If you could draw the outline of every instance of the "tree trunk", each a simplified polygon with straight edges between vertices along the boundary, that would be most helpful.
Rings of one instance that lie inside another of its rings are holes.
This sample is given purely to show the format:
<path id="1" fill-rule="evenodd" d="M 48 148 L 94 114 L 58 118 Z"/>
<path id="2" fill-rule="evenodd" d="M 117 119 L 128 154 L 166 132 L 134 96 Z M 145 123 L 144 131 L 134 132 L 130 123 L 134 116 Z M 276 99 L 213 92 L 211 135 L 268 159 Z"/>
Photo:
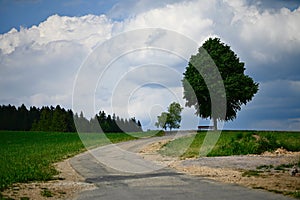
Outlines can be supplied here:
<path id="1" fill-rule="evenodd" d="M 218 129 L 217 124 L 217 120 L 218 119 L 214 118 L 213 119 L 214 130 L 217 131 Z"/>

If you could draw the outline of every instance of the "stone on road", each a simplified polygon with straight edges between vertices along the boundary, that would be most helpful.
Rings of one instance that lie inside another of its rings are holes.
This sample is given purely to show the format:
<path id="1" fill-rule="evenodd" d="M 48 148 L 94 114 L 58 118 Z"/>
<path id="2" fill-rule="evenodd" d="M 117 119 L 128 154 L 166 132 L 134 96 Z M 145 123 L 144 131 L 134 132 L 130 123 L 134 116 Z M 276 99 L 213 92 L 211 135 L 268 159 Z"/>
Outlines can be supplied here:
<path id="1" fill-rule="evenodd" d="M 165 167 L 159 166 L 149 161 L 143 162 L 141 157 L 135 153 L 140 151 L 142 147 L 148 144 L 159 141 L 167 137 L 160 138 L 149 138 L 126 142 L 118 144 L 119 152 L 114 144 L 98 148 L 88 152 L 78 155 L 70 160 L 72 167 L 86 179 L 86 182 L 95 184 L 97 189 L 80 193 L 77 199 L 82 200 L 104 199 L 115 200 L 124 200 L 128 199 L 133 200 L 163 199 L 184 200 L 209 200 L 213 199 L 232 200 L 256 200 L 260 199 L 267 200 L 287 200 L 291 198 L 261 190 L 256 190 L 243 187 L 237 185 L 220 183 L 215 181 L 206 179 L 202 177 L 186 175 Z M 132 170 L 129 172 L 127 167 L 132 167 Z M 101 160 L 100 155 L 106 157 Z M 132 152 L 127 155 L 126 151 Z M 105 161 L 104 164 L 98 160 Z M 135 169 L 137 173 L 133 173 Z"/>

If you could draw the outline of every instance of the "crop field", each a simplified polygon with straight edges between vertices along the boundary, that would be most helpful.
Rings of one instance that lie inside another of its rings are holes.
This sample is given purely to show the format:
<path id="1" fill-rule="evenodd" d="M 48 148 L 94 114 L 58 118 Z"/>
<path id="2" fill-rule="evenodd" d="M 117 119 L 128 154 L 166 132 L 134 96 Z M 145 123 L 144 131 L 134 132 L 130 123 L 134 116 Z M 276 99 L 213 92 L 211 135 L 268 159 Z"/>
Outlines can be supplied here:
<path id="1" fill-rule="evenodd" d="M 58 173 L 53 166 L 54 163 L 75 155 L 86 150 L 85 146 L 83 144 L 81 139 L 84 139 L 84 142 L 87 147 L 92 147 L 104 145 L 112 142 L 113 143 L 131 140 L 141 137 L 153 136 L 154 132 L 138 133 L 126 134 L 122 133 L 100 134 L 83 134 L 79 137 L 78 133 L 36 132 L 22 132 L 0 131 L 0 191 L 6 188 L 10 185 L 17 182 L 44 181 L 53 179 L 53 176 Z"/>
<path id="2" fill-rule="evenodd" d="M 207 156 L 224 156 L 237 155 L 256 154 L 260 154 L 266 151 L 272 151 L 278 148 L 283 148 L 289 151 L 300 151 L 300 132 L 285 132 L 263 131 L 223 131 L 218 141 L 211 151 Z M 163 146 L 163 147 L 159 152 L 164 155 L 185 158 L 199 157 L 199 151 L 206 135 L 207 134 L 217 134 L 212 131 L 207 132 L 200 132 L 195 136 L 191 136 L 177 139 L 170 142 Z"/>

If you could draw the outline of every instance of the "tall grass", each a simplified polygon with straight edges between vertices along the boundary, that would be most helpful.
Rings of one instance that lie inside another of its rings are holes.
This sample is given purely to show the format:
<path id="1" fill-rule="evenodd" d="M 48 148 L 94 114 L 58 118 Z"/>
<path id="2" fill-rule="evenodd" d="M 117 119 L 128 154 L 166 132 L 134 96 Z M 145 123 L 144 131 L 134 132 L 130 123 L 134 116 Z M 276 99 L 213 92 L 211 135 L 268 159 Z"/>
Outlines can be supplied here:
<path id="1" fill-rule="evenodd" d="M 223 131 L 218 141 L 212 150 L 207 156 L 222 156 L 237 155 L 256 154 L 260 154 L 266 151 L 272 151 L 278 148 L 282 147 L 290 151 L 300 151 L 300 132 L 282 132 L 260 131 Z M 177 139 L 166 144 L 160 151 L 161 154 L 171 156 L 179 156 L 183 158 L 199 157 L 199 151 L 206 135 L 207 134 L 213 134 L 213 132 L 200 132 L 193 138 L 189 137 L 181 138 Z M 189 142 L 191 144 L 184 152 L 182 147 Z"/>

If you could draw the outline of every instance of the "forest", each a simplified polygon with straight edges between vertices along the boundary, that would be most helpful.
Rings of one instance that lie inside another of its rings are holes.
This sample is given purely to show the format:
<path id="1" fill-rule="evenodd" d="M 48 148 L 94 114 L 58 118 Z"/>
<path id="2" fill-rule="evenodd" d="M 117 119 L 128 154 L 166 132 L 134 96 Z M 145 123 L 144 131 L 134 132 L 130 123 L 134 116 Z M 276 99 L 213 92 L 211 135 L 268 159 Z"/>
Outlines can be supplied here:
<path id="1" fill-rule="evenodd" d="M 44 106 L 40 108 L 33 106 L 28 109 L 23 103 L 22 105 L 16 108 L 14 105 L 0 105 L 0 130 L 21 131 L 39 131 L 62 132 L 103 132 L 107 133 L 122 132 L 142 132 L 142 126 L 139 120 L 136 120 L 134 117 L 129 119 L 124 119 L 117 116 L 115 114 L 111 115 L 107 114 L 103 111 L 101 111 L 89 120 L 85 117 L 82 112 L 78 115 L 76 112 L 75 115 L 71 109 L 67 110 L 58 105 L 56 107 L 50 106 Z"/>

